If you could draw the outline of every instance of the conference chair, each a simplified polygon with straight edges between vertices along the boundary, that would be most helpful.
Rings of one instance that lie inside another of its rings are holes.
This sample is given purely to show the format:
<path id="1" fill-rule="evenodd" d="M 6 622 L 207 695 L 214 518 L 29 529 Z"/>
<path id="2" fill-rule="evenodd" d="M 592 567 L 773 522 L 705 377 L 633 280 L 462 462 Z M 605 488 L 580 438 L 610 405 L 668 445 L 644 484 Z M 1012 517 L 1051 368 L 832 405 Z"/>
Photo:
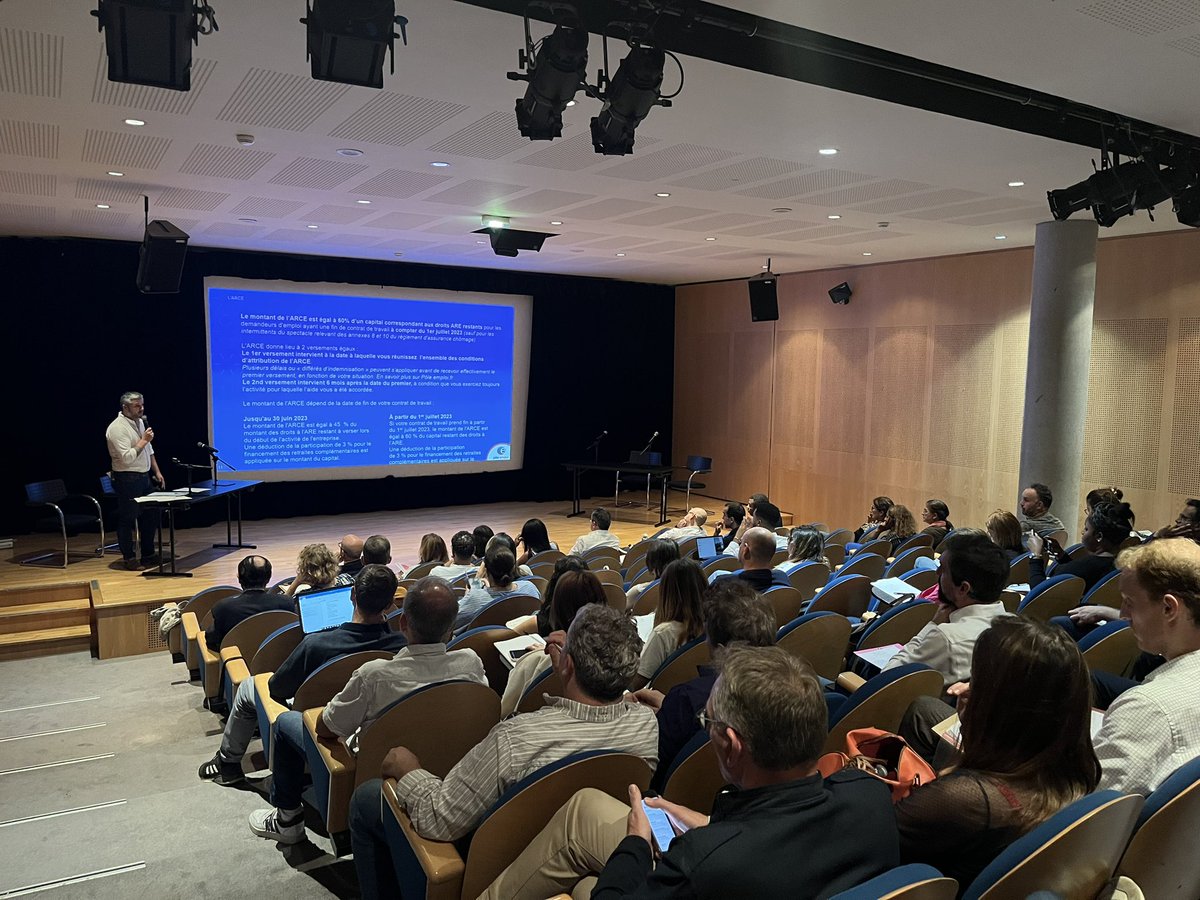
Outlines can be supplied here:
<path id="1" fill-rule="evenodd" d="M 1079 641 L 1079 648 L 1090 671 L 1095 672 L 1100 671 L 1124 678 L 1128 678 L 1140 653 L 1136 638 L 1128 622 L 1121 620 L 1107 622 L 1093 629 Z"/>
<path id="2" fill-rule="evenodd" d="M 186 666 L 190 672 L 199 673 L 201 656 L 199 646 L 203 641 L 203 624 L 211 624 L 211 610 L 219 601 L 242 593 L 241 587 L 223 585 L 206 589 L 196 594 L 181 605 L 182 611 L 180 625 L 181 638 L 180 646 Z"/>
<path id="3" fill-rule="evenodd" d="M 773 555 L 769 565 L 773 568 L 788 560 L 789 555 L 788 550 L 785 548 L 776 551 Z"/>
<path id="4" fill-rule="evenodd" d="M 917 560 L 921 558 L 932 558 L 933 551 L 929 547 L 923 546 L 917 546 L 902 552 L 898 552 L 891 563 L 886 567 L 884 577 L 899 577 L 903 574 L 915 568 Z"/>
<path id="5" fill-rule="evenodd" d="M 918 533 L 905 540 L 894 549 L 895 556 L 915 548 L 924 548 L 929 550 L 931 556 L 934 541 L 932 535 L 923 533 Z M 894 555 L 889 552 L 888 556 Z"/>
<path id="6" fill-rule="evenodd" d="M 624 581 L 619 570 L 611 568 L 592 569 L 591 571 L 602 584 L 611 584 L 619 588 L 624 592 Z"/>
<path id="7" fill-rule="evenodd" d="M 1047 535 L 1046 539 L 1056 541 L 1061 546 L 1066 546 L 1068 542 L 1069 538 L 1068 534 L 1066 530 L 1058 530 Z"/>
<path id="8" fill-rule="evenodd" d="M 829 533 L 824 539 L 824 543 L 826 547 L 836 543 L 844 548 L 847 543 L 853 540 L 853 532 L 844 528 L 839 528 Z"/>
<path id="9" fill-rule="evenodd" d="M 955 879 L 943 876 L 937 869 L 925 864 L 908 864 L 891 870 L 857 886 L 832 896 L 829 900 L 955 900 L 958 892 L 958 885 Z"/>
<path id="10" fill-rule="evenodd" d="M 1133 880 L 1149 900 L 1192 900 L 1200 896 L 1200 854 L 1196 854 L 1195 837 L 1200 831 L 1200 757 L 1183 765 L 1164 781 L 1147 799 L 1137 819 L 1133 836 L 1117 867 L 1117 874 Z"/>
<path id="11" fill-rule="evenodd" d="M 666 772 L 661 796 L 665 799 L 710 816 L 717 795 L 726 783 L 720 772 L 717 759 L 707 731 L 703 730 L 696 733 L 680 750 Z"/>
<path id="12" fill-rule="evenodd" d="M 1066 615 L 1068 611 L 1078 605 L 1084 593 L 1084 579 L 1072 575 L 1062 574 L 1047 579 L 1032 589 L 1018 605 L 1017 612 L 1039 621 L 1046 623 L 1053 617 Z"/>
<path id="13" fill-rule="evenodd" d="M 231 709 L 238 689 L 243 680 L 264 672 L 272 673 L 279 668 L 304 637 L 303 631 L 298 621 L 283 626 L 265 638 L 254 653 L 252 657 L 232 660 L 226 667 L 224 683 L 226 705 Z"/>
<path id="14" fill-rule="evenodd" d="M 736 571 L 742 567 L 737 557 L 723 554 L 709 559 L 702 564 L 702 568 L 706 578 L 716 571 L 724 571 L 731 572 Z"/>
<path id="15" fill-rule="evenodd" d="M 212 651 L 204 640 L 199 643 L 202 670 L 201 676 L 206 704 L 221 696 L 221 681 L 224 668 L 231 660 L 252 657 L 267 636 L 280 628 L 298 621 L 297 614 L 282 610 L 272 610 L 258 613 L 243 620 L 233 627 L 223 638 L 218 651 Z"/>
<path id="16" fill-rule="evenodd" d="M 818 611 L 805 614 L 784 625 L 777 633 L 777 645 L 793 656 L 807 660 L 819 676 L 833 680 L 841 670 L 852 627 L 847 618 L 834 612 Z"/>
<path id="17" fill-rule="evenodd" d="M 679 541 L 677 544 L 679 550 L 680 558 L 698 560 L 698 536 L 691 536 Z"/>
<path id="18" fill-rule="evenodd" d="M 1144 797 L 1105 790 L 1090 794 L 1064 808 L 1002 851 L 963 892 L 963 900 L 1005 900 L 1028 897 L 1037 891 L 1068 898 L 1095 898 L 1109 882 L 1120 861 L 1144 802 Z"/>
<path id="19" fill-rule="evenodd" d="M 1080 601 L 1080 605 L 1092 605 L 1105 606 L 1120 609 L 1122 598 L 1118 580 L 1119 570 L 1114 570 L 1102 578 L 1086 593 Z"/>
<path id="20" fill-rule="evenodd" d="M 526 563 L 532 569 L 535 565 L 548 564 L 551 566 L 566 555 L 560 550 L 556 549 L 549 549 L 534 554 L 530 556 Z"/>
<path id="21" fill-rule="evenodd" d="M 661 580 L 654 578 L 638 596 L 631 611 L 632 615 L 637 616 L 646 615 L 655 612 L 658 606 L 661 594 Z"/>
<path id="22" fill-rule="evenodd" d="M 915 568 L 908 571 L 899 578 L 922 593 L 932 587 L 938 582 L 938 574 L 936 570 L 925 569 L 921 568 Z"/>
<path id="23" fill-rule="evenodd" d="M 852 730 L 871 727 L 891 732 L 897 732 L 904 713 L 917 698 L 924 696 L 939 697 L 942 693 L 944 685 L 942 674 L 920 663 L 910 663 L 883 672 L 866 681 L 838 705 L 830 710 L 830 729 L 823 752 L 843 751 L 847 734 Z M 845 680 L 857 684 L 857 677 Z M 839 677 L 839 687 L 845 682 Z"/>
<path id="24" fill-rule="evenodd" d="M 647 567 L 643 567 L 635 573 L 628 580 L 626 584 L 627 588 L 631 587 L 635 584 L 643 584 L 657 579 L 657 577 L 652 570 Z"/>
<path id="25" fill-rule="evenodd" d="M 486 736 L 500 718 L 500 698 L 489 686 L 463 681 L 447 681 L 424 686 L 394 701 L 366 728 L 359 733 L 357 754 L 350 754 L 342 740 L 317 736 L 317 723 L 324 707 L 305 710 L 303 745 L 313 783 L 314 804 L 340 856 L 348 847 L 348 818 L 350 799 L 355 789 L 364 782 L 380 776 L 383 759 L 394 746 L 405 746 L 417 756 L 424 769 L 441 778 Z"/>
<path id="26" fill-rule="evenodd" d="M 522 594 L 514 594 L 494 601 L 481 609 L 460 631 L 464 632 L 484 626 L 495 625 L 503 626 L 507 622 L 519 617 L 535 614 L 541 605 L 541 598 Z"/>
<path id="27" fill-rule="evenodd" d="M 620 570 L 626 575 L 645 567 L 645 557 L 648 549 L 653 539 L 647 538 L 633 544 L 625 552 L 622 559 L 618 556 Z M 599 549 L 610 549 L 608 548 L 595 548 Z"/>
<path id="28" fill-rule="evenodd" d="M 586 551 L 581 557 L 589 569 L 604 567 L 615 568 L 620 565 L 620 552 L 617 548 L 609 546 L 599 546 Z"/>
<path id="29" fill-rule="evenodd" d="M 503 626 L 492 625 L 469 629 L 451 640 L 447 645 L 447 650 L 464 649 L 471 649 L 481 658 L 489 685 L 498 695 L 502 695 L 507 683 L 510 670 L 501 657 L 496 647 L 497 642 L 507 640 L 517 636 L 515 632 Z"/>
<path id="30" fill-rule="evenodd" d="M 860 551 L 837 572 L 838 577 L 850 575 L 865 575 L 871 582 L 883 578 L 886 563 L 885 557 L 869 552 Z"/>
<path id="31" fill-rule="evenodd" d="M 520 699 L 515 712 L 519 714 L 536 711 L 546 705 L 545 696 L 562 696 L 563 686 L 559 675 L 553 668 L 549 668 L 535 678 L 525 690 Z"/>
<path id="32" fill-rule="evenodd" d="M 811 600 L 816 594 L 829 580 L 830 570 L 822 563 L 809 561 L 800 563 L 789 570 L 785 570 L 789 582 L 800 594 L 804 602 Z"/>
<path id="33" fill-rule="evenodd" d="M 301 711 L 305 709 L 324 706 L 334 696 L 342 690 L 355 670 L 365 662 L 377 659 L 391 659 L 395 653 L 384 651 L 362 651 L 343 655 L 327 662 L 312 672 L 297 689 L 290 708 L 278 702 L 269 693 L 269 683 L 272 672 L 264 672 L 253 675 L 259 733 L 268 765 L 273 757 L 274 724 L 280 714 L 291 709 Z"/>
<path id="34" fill-rule="evenodd" d="M 644 791 L 650 780 L 650 770 L 645 761 L 631 754 L 600 750 L 571 755 L 544 767 L 512 785 L 485 816 L 473 834 L 465 860 L 454 843 L 420 838 L 396 794 L 396 783 L 392 778 L 383 780 L 384 829 L 401 894 L 407 900 L 475 900 L 520 853 L 568 800 L 585 787 L 596 788 L 623 802 L 628 802 L 628 786 L 635 783 Z"/>
<path id="35" fill-rule="evenodd" d="M 553 575 L 555 566 L 555 562 L 542 562 L 532 563 L 528 564 L 532 576 L 541 578 L 548 581 Z"/>
<path id="36" fill-rule="evenodd" d="M 1088 555 L 1088 552 L 1082 543 L 1079 542 L 1064 548 L 1068 558 L 1073 561 L 1086 555 Z"/>
<path id="37" fill-rule="evenodd" d="M 862 555 L 873 554 L 881 556 L 885 559 L 893 555 L 893 547 L 891 541 L 884 539 L 874 539 L 863 543 L 851 556 L 856 557 Z"/>
<path id="38" fill-rule="evenodd" d="M 67 568 L 72 555 L 69 549 L 69 534 L 75 534 L 94 525 L 98 527 L 100 535 L 98 546 L 85 553 L 77 551 L 74 556 L 81 559 L 100 557 L 104 555 L 105 535 L 102 510 L 98 500 L 90 495 L 68 492 L 62 479 L 25 484 L 26 506 L 32 510 L 43 512 L 48 510 L 52 513 L 35 519 L 34 530 L 61 534 L 63 544 L 61 565 L 43 561 L 55 559 L 59 553 L 53 551 L 20 560 L 20 564 L 44 567 Z M 71 512 L 68 505 L 87 509 L 87 513 Z"/>
<path id="39" fill-rule="evenodd" d="M 540 597 L 544 597 L 546 589 L 548 585 L 548 578 L 535 574 L 527 576 L 520 576 L 514 581 L 523 582 L 528 582 L 532 584 L 536 587 Z"/>
<path id="40" fill-rule="evenodd" d="M 110 522 L 116 519 L 116 509 L 119 499 L 115 491 L 110 473 L 106 473 L 99 476 L 98 481 L 100 490 L 98 499 L 103 513 L 108 513 Z M 106 554 L 121 554 L 119 542 L 114 540 L 103 544 L 102 551 Z M 140 537 L 135 521 L 134 534 L 135 541 L 140 547 Z"/>
<path id="41" fill-rule="evenodd" d="M 871 621 L 855 642 L 848 657 L 851 670 L 864 674 L 879 670 L 852 654 L 856 651 L 907 643 L 931 622 L 938 609 L 939 603 L 913 599 L 897 605 Z"/>
<path id="42" fill-rule="evenodd" d="M 1014 558 L 1010 564 L 1009 574 L 1006 584 L 1028 584 L 1030 576 L 1030 554 L 1026 552 Z"/>
<path id="43" fill-rule="evenodd" d="M 689 473 L 686 480 L 672 480 L 667 483 L 667 490 L 682 490 L 686 492 L 684 510 L 690 510 L 690 494 L 692 490 L 705 490 L 706 484 L 694 481 L 697 476 L 708 474 L 712 471 L 712 458 L 698 455 L 689 455 L 686 462 L 686 466 L 682 468 Z"/>
<path id="44" fill-rule="evenodd" d="M 809 612 L 829 611 L 838 613 L 852 620 L 860 620 L 872 599 L 870 579 L 860 573 L 834 577 L 822 588 L 804 611 Z"/>
<path id="45" fill-rule="evenodd" d="M 806 599 L 802 593 L 794 587 L 780 585 L 769 588 L 761 594 L 771 604 L 774 611 L 777 628 L 791 621 L 798 616 Z"/>
<path id="46" fill-rule="evenodd" d="M 403 580 L 407 586 L 426 576 L 435 568 L 443 563 L 432 561 L 417 564 L 405 571 Z"/>
<path id="47" fill-rule="evenodd" d="M 957 529 L 950 529 L 940 542 L 938 542 L 934 548 L 934 553 L 940 555 L 944 550 L 950 537 L 956 533 Z"/>
<path id="48" fill-rule="evenodd" d="M 648 687 L 666 694 L 673 687 L 698 676 L 698 667 L 709 663 L 711 659 L 711 648 L 705 636 L 701 635 L 679 647 L 668 656 L 649 679 Z"/>
<path id="49" fill-rule="evenodd" d="M 631 473 L 618 470 L 615 474 L 614 501 L 613 509 L 621 507 L 619 496 L 623 485 L 633 484 L 637 486 L 639 490 L 644 486 L 646 495 L 646 509 L 651 510 L 651 487 L 662 487 L 666 481 L 663 476 L 650 473 L 635 472 Z M 662 464 L 662 452 L 652 451 L 644 452 L 630 451 L 628 463 L 637 466 L 658 466 Z"/>
<path id="50" fill-rule="evenodd" d="M 628 607 L 627 595 L 622 586 L 613 583 L 609 581 L 602 581 L 601 586 L 605 596 L 607 605 L 612 608 L 620 612 L 625 612 Z"/>
<path id="51" fill-rule="evenodd" d="M 835 569 L 844 564 L 847 557 L 847 551 L 845 546 L 840 544 L 826 544 L 824 548 L 824 555 L 831 566 Z"/>

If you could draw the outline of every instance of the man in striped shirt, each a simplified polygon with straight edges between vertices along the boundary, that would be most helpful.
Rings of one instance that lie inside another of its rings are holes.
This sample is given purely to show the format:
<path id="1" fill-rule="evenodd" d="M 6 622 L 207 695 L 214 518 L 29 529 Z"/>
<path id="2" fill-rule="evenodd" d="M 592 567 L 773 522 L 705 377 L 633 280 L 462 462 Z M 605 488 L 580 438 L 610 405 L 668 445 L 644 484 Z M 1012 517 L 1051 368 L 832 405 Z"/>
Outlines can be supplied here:
<path id="1" fill-rule="evenodd" d="M 653 712 L 644 706 L 624 703 L 622 696 L 635 672 L 642 648 L 633 621 L 613 609 L 593 603 L 579 612 L 566 635 L 558 631 L 548 637 L 548 652 L 563 685 L 563 697 L 550 697 L 545 708 L 501 722 L 441 780 L 421 767 L 420 761 L 405 747 L 395 747 L 383 761 L 382 775 L 398 779 L 397 792 L 421 837 L 449 842 L 470 833 L 509 786 L 540 768 L 578 752 L 608 748 L 641 756 L 652 770 L 657 762 L 657 723 Z M 363 898 L 398 896 L 399 892 L 383 833 L 380 780 L 372 780 L 356 789 L 351 805 L 350 822 L 355 862 Z"/>

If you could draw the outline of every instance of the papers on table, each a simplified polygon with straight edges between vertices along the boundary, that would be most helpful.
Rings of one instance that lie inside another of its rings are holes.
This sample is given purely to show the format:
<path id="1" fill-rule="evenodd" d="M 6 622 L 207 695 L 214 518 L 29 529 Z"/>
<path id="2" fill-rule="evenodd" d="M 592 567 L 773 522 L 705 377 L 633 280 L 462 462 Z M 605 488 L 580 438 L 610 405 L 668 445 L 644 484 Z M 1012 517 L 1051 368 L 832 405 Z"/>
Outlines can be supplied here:
<path id="1" fill-rule="evenodd" d="M 894 605 L 903 601 L 916 598 L 920 593 L 919 589 L 898 578 L 882 578 L 872 582 L 872 593 L 878 599 L 890 605 Z"/>
<path id="2" fill-rule="evenodd" d="M 537 635 L 523 635 L 513 638 L 496 642 L 495 646 L 501 659 L 509 668 L 513 668 L 517 660 L 528 653 L 541 652 L 545 645 L 544 639 Z"/>
<path id="3" fill-rule="evenodd" d="M 854 655 L 864 661 L 881 669 L 903 648 L 902 644 L 896 643 L 875 648 L 854 651 Z"/>
<path id="4" fill-rule="evenodd" d="M 136 502 L 143 503 L 161 503 L 181 500 L 195 495 L 209 492 L 208 488 L 194 488 L 190 490 L 186 487 L 168 491 L 157 491 L 135 498 Z"/>

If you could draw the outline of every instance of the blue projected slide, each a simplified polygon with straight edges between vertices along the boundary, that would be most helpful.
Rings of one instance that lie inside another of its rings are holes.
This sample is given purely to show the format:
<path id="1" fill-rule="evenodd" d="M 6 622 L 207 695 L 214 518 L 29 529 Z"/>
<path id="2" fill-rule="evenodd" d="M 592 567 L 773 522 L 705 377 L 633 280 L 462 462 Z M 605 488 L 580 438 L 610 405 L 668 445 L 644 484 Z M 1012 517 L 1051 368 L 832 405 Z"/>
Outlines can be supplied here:
<path id="1" fill-rule="evenodd" d="M 519 466 L 523 437 L 525 360 L 515 367 L 515 332 L 519 310 L 517 303 L 455 301 L 287 290 L 294 284 L 268 288 L 207 286 L 212 437 L 224 460 L 249 477 L 306 469 L 354 469 L 341 475 L 369 475 L 365 467 L 422 467 L 415 475 L 433 471 L 472 471 Z"/>

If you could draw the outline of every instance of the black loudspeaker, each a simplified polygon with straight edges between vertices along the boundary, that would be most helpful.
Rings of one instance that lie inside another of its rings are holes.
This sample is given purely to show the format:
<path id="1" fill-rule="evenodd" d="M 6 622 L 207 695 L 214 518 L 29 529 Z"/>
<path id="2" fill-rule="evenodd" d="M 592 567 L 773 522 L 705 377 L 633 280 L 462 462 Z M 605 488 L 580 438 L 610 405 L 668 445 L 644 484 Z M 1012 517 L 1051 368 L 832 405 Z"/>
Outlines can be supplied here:
<path id="1" fill-rule="evenodd" d="M 750 306 L 752 321 L 775 321 L 779 319 L 775 275 L 765 274 L 748 280 Z"/>
<path id="2" fill-rule="evenodd" d="M 852 290 L 847 282 L 844 282 L 828 290 L 828 295 L 833 303 L 844 305 L 848 304 L 852 295 Z"/>
<path id="3" fill-rule="evenodd" d="M 143 241 L 139 251 L 139 263 L 136 282 L 139 290 L 144 293 L 178 293 L 189 237 L 186 233 L 165 220 L 153 220 L 147 224 Z"/>

